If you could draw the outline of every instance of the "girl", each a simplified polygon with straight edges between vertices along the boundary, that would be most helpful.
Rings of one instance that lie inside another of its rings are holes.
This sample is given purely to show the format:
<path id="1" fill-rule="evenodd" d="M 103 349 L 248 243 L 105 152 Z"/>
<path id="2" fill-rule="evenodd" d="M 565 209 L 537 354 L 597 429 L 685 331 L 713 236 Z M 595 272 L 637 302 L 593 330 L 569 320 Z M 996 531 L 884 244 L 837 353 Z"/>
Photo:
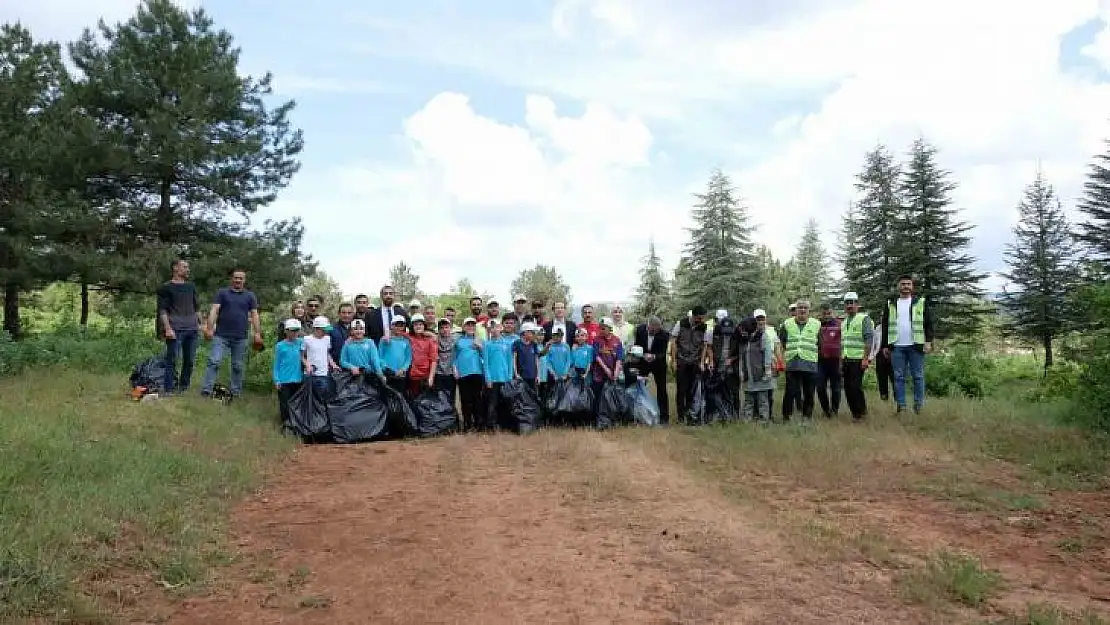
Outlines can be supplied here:
<path id="1" fill-rule="evenodd" d="M 434 335 L 429 336 L 426 330 L 427 326 L 422 314 L 418 313 L 413 315 L 410 322 L 411 328 L 409 339 L 411 347 L 411 367 L 409 371 L 408 393 L 410 397 L 415 398 L 423 388 L 433 388 L 435 383 L 436 367 L 438 356 L 438 342 Z"/>
<path id="2" fill-rule="evenodd" d="M 306 364 L 302 358 L 301 349 L 302 340 L 300 336 L 302 325 L 298 319 L 289 318 L 282 325 L 284 337 L 275 348 L 272 371 L 273 381 L 278 392 L 280 417 L 284 428 L 290 426 L 289 402 L 292 397 L 303 385 L 303 370 Z"/>
<path id="3" fill-rule="evenodd" d="M 291 305 L 290 314 L 290 318 L 297 320 L 302 329 L 307 326 L 311 326 L 311 319 L 307 318 L 305 305 L 302 301 L 298 300 Z M 276 336 L 278 343 L 285 339 L 286 328 L 286 321 L 280 321 L 278 325 Z"/>
<path id="4" fill-rule="evenodd" d="M 412 363 L 412 350 L 406 330 L 406 320 L 399 315 L 394 318 L 391 328 L 391 336 L 380 343 L 380 359 L 383 370 L 391 387 L 401 392 L 405 391 L 408 371 Z"/>
<path id="5" fill-rule="evenodd" d="M 372 373 L 379 376 L 382 374 L 381 362 L 379 352 L 375 343 L 365 337 L 365 322 L 360 319 L 352 319 L 350 326 L 350 338 L 343 344 L 340 356 L 340 366 L 355 376 Z"/>
<path id="6" fill-rule="evenodd" d="M 502 405 L 501 390 L 503 385 L 511 380 L 513 376 L 513 346 L 515 338 L 502 336 L 500 323 L 491 318 L 488 329 L 488 338 L 482 345 L 483 372 L 486 389 L 487 407 L 486 418 L 482 429 L 491 430 L 496 429 L 501 421 L 498 416 L 505 413 Z"/>
<path id="7" fill-rule="evenodd" d="M 453 372 L 459 391 L 463 431 L 471 431 L 477 427 L 476 418 L 480 414 L 482 405 L 483 369 L 481 346 L 476 334 L 477 326 L 475 318 L 469 317 L 463 323 L 463 334 L 455 344 L 453 352 Z"/>

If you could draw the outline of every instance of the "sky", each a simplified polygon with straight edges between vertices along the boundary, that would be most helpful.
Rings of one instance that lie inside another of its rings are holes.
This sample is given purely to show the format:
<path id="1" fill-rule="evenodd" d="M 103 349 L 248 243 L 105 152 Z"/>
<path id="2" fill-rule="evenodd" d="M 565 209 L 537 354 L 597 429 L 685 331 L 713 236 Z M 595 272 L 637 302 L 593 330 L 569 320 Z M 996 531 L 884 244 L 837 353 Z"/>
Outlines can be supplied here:
<path id="1" fill-rule="evenodd" d="M 953 197 L 964 218 L 975 225 L 972 251 L 982 272 L 999 272 L 1023 188 L 1041 167 L 1073 216 L 1088 164 L 1110 134 L 1110 0 L 1062 0 L 1017 3 L 998 0 L 779 0 L 773 3 L 707 0 L 428 0 L 410 3 L 375 0 L 334 3 L 327 9 L 289 0 L 185 0 L 206 10 L 242 46 L 241 72 L 256 75 L 272 71 L 277 97 L 298 102 L 292 120 L 306 133 L 301 172 L 257 219 L 303 217 L 306 249 L 348 294 L 378 291 L 393 264 L 404 259 L 419 274 L 422 290 L 437 294 L 467 276 L 477 288 L 506 299 L 517 272 L 540 263 L 557 266 L 577 302 L 629 300 L 651 237 L 669 271 L 683 250 L 692 202 L 715 167 L 732 176 L 757 228 L 755 238 L 784 259 L 791 255 L 808 217 L 816 218 L 831 256 L 843 212 L 854 197 L 854 180 L 866 152 L 882 142 L 901 156 L 919 134 L 935 145 L 958 187 Z M 71 40 L 100 16 L 112 23 L 127 18 L 136 7 L 132 0 L 6 0 L 0 4 L 0 21 L 20 20 L 40 38 Z M 1002 279 L 992 275 L 985 286 L 997 291 Z"/>

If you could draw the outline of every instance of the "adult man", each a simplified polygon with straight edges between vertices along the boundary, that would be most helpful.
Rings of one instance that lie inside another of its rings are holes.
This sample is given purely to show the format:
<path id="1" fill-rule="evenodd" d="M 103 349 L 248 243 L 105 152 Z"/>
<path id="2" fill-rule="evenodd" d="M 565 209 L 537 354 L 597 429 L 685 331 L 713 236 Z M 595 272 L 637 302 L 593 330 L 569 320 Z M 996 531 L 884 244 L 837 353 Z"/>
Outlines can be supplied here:
<path id="1" fill-rule="evenodd" d="M 487 303 L 487 322 L 490 320 L 498 320 L 500 323 L 501 315 L 499 304 L 496 300 L 492 300 Z"/>
<path id="2" fill-rule="evenodd" d="M 462 328 L 454 323 L 457 315 L 456 309 L 453 307 L 446 307 L 444 310 L 444 314 L 443 318 L 447 320 L 451 328 L 451 332 L 453 336 L 458 336 L 462 334 Z"/>
<path id="3" fill-rule="evenodd" d="M 626 349 L 631 346 L 634 336 L 635 326 L 629 322 L 625 320 L 623 308 L 620 304 L 614 304 L 611 310 L 611 315 L 613 323 L 613 332 L 622 342 Z"/>
<path id="4" fill-rule="evenodd" d="M 426 321 L 426 328 L 434 332 L 438 329 L 438 317 L 436 312 L 436 308 L 434 304 L 423 305 L 423 315 Z"/>
<path id="5" fill-rule="evenodd" d="M 818 362 L 818 339 L 820 331 L 820 322 L 809 316 L 810 303 L 805 299 L 796 303 L 795 316 L 784 321 L 778 332 L 780 341 L 784 346 L 784 358 L 786 362 L 786 393 L 782 410 L 784 420 L 789 420 L 798 405 L 800 405 L 803 418 L 807 421 L 812 419 Z"/>
<path id="6" fill-rule="evenodd" d="M 534 318 L 534 322 L 538 327 L 542 327 L 546 320 L 544 309 L 546 304 L 541 300 L 534 300 L 531 305 L 532 309 L 531 313 Z"/>
<path id="7" fill-rule="evenodd" d="M 527 308 L 527 299 L 525 295 L 521 294 L 516 294 L 513 299 L 513 311 L 519 321 L 530 314 Z"/>
<path id="8" fill-rule="evenodd" d="M 644 355 L 645 369 L 641 374 L 645 376 L 650 375 L 655 383 L 657 400 L 660 411 L 660 422 L 664 424 L 669 423 L 670 417 L 667 372 L 667 354 L 670 338 L 670 334 L 663 329 L 662 322 L 658 316 L 652 316 L 646 324 L 641 324 L 635 328 L 633 335 L 633 346 L 643 347 Z"/>
<path id="9" fill-rule="evenodd" d="M 479 343 L 487 339 L 487 329 L 486 325 L 489 319 L 488 315 L 484 312 L 483 301 L 481 297 L 475 296 L 470 298 L 469 302 L 470 316 L 475 319 L 475 335 Z"/>
<path id="10" fill-rule="evenodd" d="M 854 292 L 847 292 L 843 298 L 846 314 L 842 327 L 841 337 L 843 364 L 844 395 L 853 419 L 857 421 L 863 419 L 867 412 L 866 397 L 863 388 L 863 375 L 869 366 L 875 334 L 872 320 L 864 313 L 859 312 L 858 295 Z"/>
<path id="11" fill-rule="evenodd" d="M 669 348 L 669 358 L 676 375 L 676 415 L 679 420 L 685 419 L 687 409 L 694 382 L 702 369 L 702 359 L 706 328 L 705 322 L 706 310 L 703 306 L 699 305 L 691 309 L 689 316 L 676 323 L 671 333 L 671 342 Z"/>
<path id="12" fill-rule="evenodd" d="M 346 342 L 350 334 L 351 323 L 355 316 L 355 309 L 353 305 L 349 303 L 342 303 L 338 309 L 338 319 L 329 332 L 330 340 L 330 348 L 329 352 L 333 360 L 337 363 L 342 359 L 340 357 L 343 346 Z"/>
<path id="13" fill-rule="evenodd" d="M 817 390 L 817 397 L 826 418 L 831 418 L 839 413 L 841 389 L 841 325 L 834 313 L 832 303 L 823 305 L 818 347 L 818 370 L 816 378 Z"/>
<path id="14" fill-rule="evenodd" d="M 594 319 L 594 309 L 592 305 L 586 304 L 581 307 L 582 322 L 579 327 L 586 330 L 588 342 L 592 344 L 596 338 L 600 330 L 600 325 Z"/>
<path id="15" fill-rule="evenodd" d="M 735 406 L 739 406 L 740 379 L 739 360 L 743 349 L 742 334 L 735 321 L 726 313 L 724 317 L 719 317 L 712 331 L 712 339 L 704 347 L 704 368 L 719 373 L 722 377 L 729 397 Z"/>
<path id="16" fill-rule="evenodd" d="M 163 387 L 163 393 L 183 392 L 187 391 L 191 380 L 195 360 L 199 327 L 203 322 L 195 285 L 187 280 L 189 276 L 189 263 L 183 259 L 177 259 L 171 265 L 171 279 L 157 289 L 158 321 L 162 336 L 166 344 Z M 176 360 L 180 353 L 182 361 L 182 366 L 179 379 L 175 380 L 176 372 Z"/>
<path id="17" fill-rule="evenodd" d="M 562 329 L 565 337 L 569 340 L 576 336 L 577 326 L 574 321 L 566 317 L 566 302 L 558 301 L 552 304 L 553 319 L 550 320 L 543 324 L 544 338 L 545 343 L 551 341 L 552 337 L 556 330 Z"/>
<path id="18" fill-rule="evenodd" d="M 306 317 L 310 320 L 314 320 L 315 318 L 324 314 L 323 307 L 323 302 L 321 296 L 312 296 L 307 299 L 305 304 L 306 308 Z"/>
<path id="19" fill-rule="evenodd" d="M 422 304 L 418 299 L 414 299 L 409 302 L 408 307 L 408 316 L 410 320 L 414 315 L 419 314 L 423 317 L 422 310 Z"/>
<path id="20" fill-rule="evenodd" d="M 360 294 L 355 297 L 354 302 L 355 312 L 353 318 L 362 320 L 367 327 L 369 327 L 369 318 L 371 309 L 369 297 L 365 294 Z"/>
<path id="21" fill-rule="evenodd" d="M 370 311 L 367 326 L 367 336 L 376 342 L 380 342 L 384 336 L 388 335 L 396 317 L 399 317 L 407 321 L 408 317 L 403 307 L 394 302 L 395 290 L 391 285 L 385 285 L 380 290 L 379 294 L 381 301 L 381 306 Z"/>
<path id="22" fill-rule="evenodd" d="M 202 388 L 202 395 L 209 396 L 213 389 L 222 362 L 229 353 L 231 358 L 231 379 L 230 390 L 232 397 L 241 396 L 247 346 L 248 330 L 253 329 L 254 344 L 261 344 L 262 338 L 257 299 L 253 293 L 245 288 L 246 272 L 241 269 L 234 269 L 231 274 L 230 285 L 217 292 L 210 310 L 204 334 L 208 340 L 213 340 Z"/>
<path id="23" fill-rule="evenodd" d="M 898 281 L 898 298 L 888 301 L 881 319 L 883 354 L 889 356 L 893 370 L 894 395 L 898 413 L 906 409 L 905 384 L 908 370 L 913 380 L 914 411 L 919 414 L 925 403 L 924 363 L 926 353 L 931 352 L 934 329 L 931 306 L 927 305 L 925 299 L 914 294 L 914 284 L 911 275 L 902 275 Z"/>

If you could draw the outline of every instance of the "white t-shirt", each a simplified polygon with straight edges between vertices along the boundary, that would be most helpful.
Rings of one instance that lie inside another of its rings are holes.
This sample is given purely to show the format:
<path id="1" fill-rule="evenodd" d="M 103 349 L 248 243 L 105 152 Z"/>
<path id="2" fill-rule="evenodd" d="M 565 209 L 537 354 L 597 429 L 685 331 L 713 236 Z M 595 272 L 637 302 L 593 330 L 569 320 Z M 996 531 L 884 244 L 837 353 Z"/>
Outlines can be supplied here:
<path id="1" fill-rule="evenodd" d="M 899 298 L 897 301 L 897 336 L 894 342 L 894 346 L 910 346 L 914 345 L 913 336 L 911 314 L 911 310 L 912 298 Z"/>
<path id="2" fill-rule="evenodd" d="M 311 375 L 321 376 L 325 376 L 329 374 L 329 354 L 331 346 L 331 338 L 328 334 L 321 337 L 310 335 L 303 338 L 303 348 L 311 370 Z"/>

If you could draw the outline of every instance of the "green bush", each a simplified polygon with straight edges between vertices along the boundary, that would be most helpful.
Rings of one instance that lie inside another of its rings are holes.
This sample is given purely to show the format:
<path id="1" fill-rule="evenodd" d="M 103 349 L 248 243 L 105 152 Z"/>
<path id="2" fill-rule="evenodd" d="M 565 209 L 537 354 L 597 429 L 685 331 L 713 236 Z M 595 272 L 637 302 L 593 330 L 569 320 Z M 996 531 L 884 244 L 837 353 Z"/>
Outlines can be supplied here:
<path id="1" fill-rule="evenodd" d="M 947 352 L 929 357 L 925 371 L 926 391 L 930 395 L 942 397 L 953 396 L 963 396 L 979 398 L 988 395 L 990 376 L 996 366 L 994 361 L 985 357 L 981 352 L 970 347 L 958 346 Z"/>
<path id="2" fill-rule="evenodd" d="M 1077 364 L 1070 362 L 1064 362 L 1053 366 L 1038 381 L 1036 386 L 1023 394 L 1023 400 L 1031 402 L 1043 402 L 1064 399 L 1070 399 L 1076 396 L 1081 369 Z"/>

